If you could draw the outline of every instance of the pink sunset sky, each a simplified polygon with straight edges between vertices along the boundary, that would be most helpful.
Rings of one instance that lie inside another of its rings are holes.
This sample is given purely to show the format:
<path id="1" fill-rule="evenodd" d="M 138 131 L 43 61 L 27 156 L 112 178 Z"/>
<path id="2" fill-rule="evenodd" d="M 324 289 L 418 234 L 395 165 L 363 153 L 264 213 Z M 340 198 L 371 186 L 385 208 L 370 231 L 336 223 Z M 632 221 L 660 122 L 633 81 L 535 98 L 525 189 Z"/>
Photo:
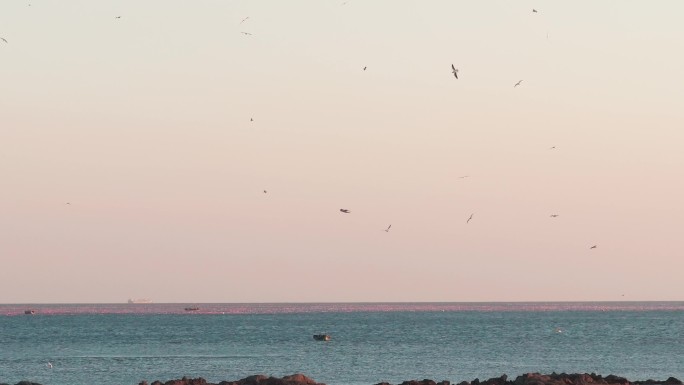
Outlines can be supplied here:
<path id="1" fill-rule="evenodd" d="M 684 22 L 684 2 L 675 1 L 328 1 L 73 1 L 25 0 L 0 3 L 0 57 L 0 303 L 79 303 L 124 302 L 129 298 L 149 298 L 156 302 L 496 301 L 684 300 Z M 451 73 L 451 64 L 459 69 L 457 80 Z"/>

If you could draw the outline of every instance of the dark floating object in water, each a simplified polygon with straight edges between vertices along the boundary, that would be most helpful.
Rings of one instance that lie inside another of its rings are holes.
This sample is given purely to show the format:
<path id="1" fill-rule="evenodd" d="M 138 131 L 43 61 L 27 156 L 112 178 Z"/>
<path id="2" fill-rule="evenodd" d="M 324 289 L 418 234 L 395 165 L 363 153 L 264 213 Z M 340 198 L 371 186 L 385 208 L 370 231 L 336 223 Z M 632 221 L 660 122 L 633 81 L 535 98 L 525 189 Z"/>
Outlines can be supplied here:
<path id="1" fill-rule="evenodd" d="M 321 341 L 330 341 L 331 339 L 330 335 L 326 334 L 314 334 L 313 336 L 314 340 Z"/>
<path id="2" fill-rule="evenodd" d="M 25 309 L 24 314 L 28 315 L 32 315 L 35 314 L 35 310 L 26 310 Z"/>
<path id="3" fill-rule="evenodd" d="M 198 311 L 199 309 L 199 307 L 187 307 L 183 309 L 186 311 Z"/>

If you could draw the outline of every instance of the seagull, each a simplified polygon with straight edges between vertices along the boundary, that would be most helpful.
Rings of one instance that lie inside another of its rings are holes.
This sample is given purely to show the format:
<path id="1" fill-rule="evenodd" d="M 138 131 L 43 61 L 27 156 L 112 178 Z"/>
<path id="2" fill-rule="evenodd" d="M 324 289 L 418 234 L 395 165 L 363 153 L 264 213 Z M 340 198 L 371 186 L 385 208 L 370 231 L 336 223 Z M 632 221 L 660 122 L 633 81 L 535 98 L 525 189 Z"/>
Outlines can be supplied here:
<path id="1" fill-rule="evenodd" d="M 559 216 L 559 214 L 552 214 L 549 216 L 554 218 Z"/>
<path id="2" fill-rule="evenodd" d="M 589 248 L 591 249 L 596 249 L 597 247 L 597 245 L 594 245 Z"/>
<path id="3" fill-rule="evenodd" d="M 474 214 L 475 213 L 471 214 L 469 218 L 468 218 L 466 223 L 467 223 L 473 218 Z"/>
<path id="4" fill-rule="evenodd" d="M 363 69 L 365 71 L 367 68 L 365 65 Z"/>
<path id="5" fill-rule="evenodd" d="M 451 65 L 452 69 L 452 72 L 454 75 L 457 80 L 458 78 L 458 74 L 457 76 L 458 71 L 459 70 L 455 68 L 453 64 Z"/>
<path id="6" fill-rule="evenodd" d="M 252 33 L 244 32 L 240 32 L 245 35 L 250 35 L 251 37 Z"/>
<path id="7" fill-rule="evenodd" d="M 249 16 L 241 20 L 240 24 L 241 24 L 250 18 L 249 17 Z"/>
<path id="8" fill-rule="evenodd" d="M 3 42 L 8 43 L 8 42 L 5 38 L 1 38 L 0 36 L 0 40 L 5 41 Z"/>
<path id="9" fill-rule="evenodd" d="M 519 80 L 514 86 L 514 88 L 518 86 L 522 83 L 523 80 Z"/>
<path id="10" fill-rule="evenodd" d="M 533 14 L 534 13 L 538 13 L 539 12 L 535 9 L 532 9 Z"/>
<path id="11" fill-rule="evenodd" d="M 389 231 L 391 227 L 391 223 L 386 230 L 385 228 L 383 231 L 388 232 L 389 232 Z"/>
<path id="12" fill-rule="evenodd" d="M 350 210 L 346 209 L 340 209 L 340 212 L 345 213 L 350 213 Z"/>
<path id="13" fill-rule="evenodd" d="M 52 369 L 53 368 L 53 364 L 52 363 L 48 361 L 46 365 L 49 369 Z"/>

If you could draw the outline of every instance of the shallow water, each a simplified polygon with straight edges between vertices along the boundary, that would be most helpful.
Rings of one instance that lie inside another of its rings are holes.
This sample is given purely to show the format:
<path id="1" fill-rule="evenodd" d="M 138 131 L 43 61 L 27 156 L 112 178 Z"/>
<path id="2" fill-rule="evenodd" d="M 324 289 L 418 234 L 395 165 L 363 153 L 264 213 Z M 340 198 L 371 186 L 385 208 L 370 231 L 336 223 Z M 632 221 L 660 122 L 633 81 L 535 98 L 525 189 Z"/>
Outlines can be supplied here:
<path id="1" fill-rule="evenodd" d="M 258 373 L 279 376 L 300 372 L 320 382 L 343 385 L 370 385 L 381 381 L 398 382 L 413 378 L 457 381 L 498 376 L 504 373 L 513 376 L 528 372 L 592 372 L 625 376 L 631 380 L 684 378 L 684 302 L 660 303 L 426 304 L 199 304 L 199 312 L 185 312 L 183 304 L 106 305 L 0 305 L 0 382 L 12 383 L 29 380 L 48 385 L 97 384 L 136 384 L 142 380 L 165 380 L 187 376 L 201 376 L 211 381 L 234 380 Z M 315 342 L 311 335 L 320 332 L 331 334 L 332 341 Z M 23 315 L 26 308 L 36 309 L 36 315 Z M 54 364 L 52 370 L 46 367 L 48 360 Z"/>

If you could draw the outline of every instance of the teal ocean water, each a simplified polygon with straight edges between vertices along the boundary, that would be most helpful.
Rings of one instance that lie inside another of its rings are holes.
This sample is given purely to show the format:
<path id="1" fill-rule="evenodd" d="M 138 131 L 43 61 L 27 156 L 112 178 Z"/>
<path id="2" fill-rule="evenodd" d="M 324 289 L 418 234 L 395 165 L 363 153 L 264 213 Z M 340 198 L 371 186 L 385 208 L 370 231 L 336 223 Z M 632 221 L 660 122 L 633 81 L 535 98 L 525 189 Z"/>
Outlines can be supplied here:
<path id="1" fill-rule="evenodd" d="M 535 372 L 595 372 L 599 374 L 618 374 L 632 380 L 684 378 L 684 302 L 618 303 L 474 303 L 302 304 L 197 304 L 198 311 L 185 311 L 186 304 L 56 305 L 0 305 L 0 382 L 15 383 L 23 379 L 47 385 L 103 384 L 136 384 L 142 380 L 167 380 L 184 376 L 201 376 L 211 381 L 232 380 L 259 373 L 278 376 L 300 372 L 318 381 L 334 385 L 370 385 L 381 381 L 398 382 L 409 379 L 424 379 L 459 381 Z M 314 333 L 327 333 L 333 337 L 329 342 L 313 341 Z M 34 315 L 23 314 L 28 309 L 36 310 Z"/>

